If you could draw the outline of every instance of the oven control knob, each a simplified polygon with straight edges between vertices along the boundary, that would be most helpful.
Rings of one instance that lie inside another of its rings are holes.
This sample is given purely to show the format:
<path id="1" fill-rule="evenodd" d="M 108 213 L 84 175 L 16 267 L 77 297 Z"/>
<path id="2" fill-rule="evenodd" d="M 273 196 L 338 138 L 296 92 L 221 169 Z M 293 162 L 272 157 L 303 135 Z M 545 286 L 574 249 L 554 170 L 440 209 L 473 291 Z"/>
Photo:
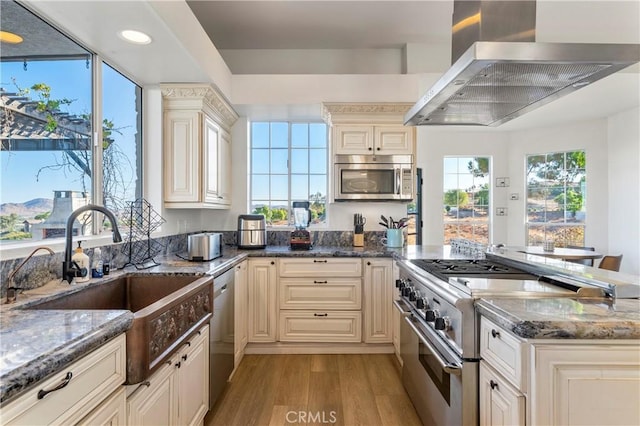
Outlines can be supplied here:
<path id="1" fill-rule="evenodd" d="M 398 288 L 402 289 L 402 288 L 404 285 L 404 280 L 400 279 L 396 279 L 395 283 L 395 287 Z"/>
<path id="2" fill-rule="evenodd" d="M 424 309 L 426 305 L 426 299 L 424 298 L 418 298 L 416 301 L 416 307 L 419 309 Z"/>
<path id="3" fill-rule="evenodd" d="M 402 295 L 406 297 L 410 296 L 411 292 L 413 291 L 413 287 L 406 285 L 402 290 Z"/>
<path id="4" fill-rule="evenodd" d="M 412 290 L 409 294 L 409 300 L 412 301 L 416 301 L 419 295 L 419 292 L 416 290 Z"/>
<path id="5" fill-rule="evenodd" d="M 450 326 L 450 321 L 449 317 L 445 316 L 443 317 L 439 317 L 435 319 L 435 324 L 434 326 L 436 330 L 447 330 Z"/>
<path id="6" fill-rule="evenodd" d="M 426 321 L 431 322 L 435 321 L 439 314 L 438 310 L 431 309 L 427 309 L 425 312 L 425 317 Z"/>

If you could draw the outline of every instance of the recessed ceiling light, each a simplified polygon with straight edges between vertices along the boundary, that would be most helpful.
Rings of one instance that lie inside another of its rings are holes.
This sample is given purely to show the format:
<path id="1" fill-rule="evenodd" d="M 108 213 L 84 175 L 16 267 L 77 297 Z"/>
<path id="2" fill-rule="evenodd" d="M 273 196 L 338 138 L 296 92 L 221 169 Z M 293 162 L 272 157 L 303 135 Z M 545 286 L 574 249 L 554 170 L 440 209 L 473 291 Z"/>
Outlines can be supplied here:
<path id="1" fill-rule="evenodd" d="M 150 36 L 142 32 L 134 30 L 124 30 L 118 33 L 123 39 L 129 42 L 137 44 L 149 44 L 152 40 Z"/>
<path id="2" fill-rule="evenodd" d="M 0 31 L 0 41 L 3 42 L 11 44 L 17 44 L 23 42 L 23 38 L 20 36 L 16 34 L 10 32 L 4 31 Z"/>

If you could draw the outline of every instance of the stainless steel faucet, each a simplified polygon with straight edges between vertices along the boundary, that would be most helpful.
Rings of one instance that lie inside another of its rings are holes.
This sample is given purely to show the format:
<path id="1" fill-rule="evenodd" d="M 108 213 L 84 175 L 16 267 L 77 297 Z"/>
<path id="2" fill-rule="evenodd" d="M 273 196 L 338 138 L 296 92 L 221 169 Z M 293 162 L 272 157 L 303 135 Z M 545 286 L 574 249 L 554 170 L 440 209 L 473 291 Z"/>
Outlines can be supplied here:
<path id="1" fill-rule="evenodd" d="M 54 251 L 48 247 L 44 246 L 41 246 L 36 248 L 15 268 L 9 275 L 7 279 L 7 292 L 6 299 L 5 303 L 12 303 L 16 301 L 19 289 L 13 285 L 13 281 L 14 277 L 17 273 L 37 251 L 42 250 L 47 250 L 50 255 L 55 255 Z"/>
<path id="2" fill-rule="evenodd" d="M 81 214 L 87 211 L 97 211 L 106 215 L 109 219 L 113 228 L 113 242 L 121 242 L 122 240 L 117 224 L 117 220 L 111 211 L 101 206 L 90 204 L 88 204 L 77 209 L 71 213 L 67 220 L 66 228 L 65 257 L 63 263 L 62 279 L 71 284 L 75 277 L 81 276 L 80 269 L 71 259 L 72 257 L 72 241 L 73 225 L 76 218 Z"/>

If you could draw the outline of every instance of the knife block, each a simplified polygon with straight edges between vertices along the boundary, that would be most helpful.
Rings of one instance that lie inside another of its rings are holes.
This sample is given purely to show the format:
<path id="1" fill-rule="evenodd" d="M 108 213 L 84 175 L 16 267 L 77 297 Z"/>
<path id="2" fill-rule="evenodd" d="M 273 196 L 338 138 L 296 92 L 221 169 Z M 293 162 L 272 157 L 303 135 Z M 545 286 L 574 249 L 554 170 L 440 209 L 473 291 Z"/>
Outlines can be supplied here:
<path id="1" fill-rule="evenodd" d="M 360 225 L 355 227 L 353 238 L 353 246 L 356 247 L 363 247 L 364 245 L 364 239 L 363 226 Z"/>

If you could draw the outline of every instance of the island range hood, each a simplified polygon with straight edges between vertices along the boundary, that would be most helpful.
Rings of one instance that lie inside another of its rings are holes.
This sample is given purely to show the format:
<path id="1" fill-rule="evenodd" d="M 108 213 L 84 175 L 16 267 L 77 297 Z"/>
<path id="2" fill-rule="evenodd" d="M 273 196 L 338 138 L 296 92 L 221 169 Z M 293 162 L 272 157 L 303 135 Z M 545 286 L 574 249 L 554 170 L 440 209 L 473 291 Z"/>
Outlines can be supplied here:
<path id="1" fill-rule="evenodd" d="M 416 103 L 405 115 L 405 125 L 457 125 L 498 126 L 537 108 L 640 61 L 640 44 L 535 43 L 535 1 L 501 1 L 487 0 L 477 1 L 455 0 L 454 5 L 452 43 L 452 66 Z"/>

